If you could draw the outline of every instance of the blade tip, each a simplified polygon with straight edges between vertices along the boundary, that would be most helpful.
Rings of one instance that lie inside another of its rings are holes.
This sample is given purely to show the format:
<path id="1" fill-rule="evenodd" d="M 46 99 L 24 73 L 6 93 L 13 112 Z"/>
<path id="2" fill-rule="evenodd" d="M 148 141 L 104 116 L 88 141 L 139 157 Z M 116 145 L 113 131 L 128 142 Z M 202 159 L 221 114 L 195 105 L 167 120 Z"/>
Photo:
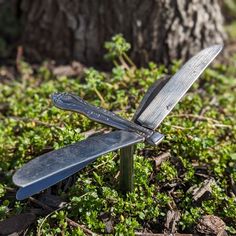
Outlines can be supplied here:
<path id="1" fill-rule="evenodd" d="M 19 181 L 19 178 L 17 176 L 18 171 L 16 171 L 16 172 L 12 177 L 12 181 L 16 186 L 21 187 L 22 187 Z"/>
<path id="2" fill-rule="evenodd" d="M 19 201 L 26 199 L 25 198 L 21 196 L 22 195 L 18 192 L 22 189 L 19 189 L 16 194 L 16 199 Z"/>
<path id="3" fill-rule="evenodd" d="M 210 48 L 214 49 L 219 52 L 223 49 L 224 45 L 222 44 L 215 44 L 210 47 Z"/>
<path id="4" fill-rule="evenodd" d="M 56 93 L 52 93 L 50 96 L 50 97 L 54 104 L 56 100 L 60 94 L 59 92 L 54 92 Z"/>

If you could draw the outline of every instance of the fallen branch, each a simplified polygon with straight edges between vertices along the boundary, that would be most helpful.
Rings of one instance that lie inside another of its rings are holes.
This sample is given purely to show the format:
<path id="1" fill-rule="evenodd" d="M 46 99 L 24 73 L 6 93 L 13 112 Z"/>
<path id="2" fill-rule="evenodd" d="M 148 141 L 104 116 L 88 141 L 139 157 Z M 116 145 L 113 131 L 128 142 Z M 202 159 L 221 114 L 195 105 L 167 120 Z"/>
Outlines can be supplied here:
<path id="1" fill-rule="evenodd" d="M 164 152 L 166 153 L 163 153 L 157 156 L 158 157 L 151 158 L 154 159 L 155 163 L 155 168 L 157 168 L 161 166 L 162 162 L 163 162 L 169 159 L 170 157 L 170 153 L 168 152 Z"/>
<path id="2" fill-rule="evenodd" d="M 166 236 L 170 235 L 175 236 L 193 236 L 193 234 L 183 234 L 179 233 L 173 234 L 157 233 L 158 234 L 154 233 L 149 233 L 135 232 L 135 235 L 138 236 Z"/>

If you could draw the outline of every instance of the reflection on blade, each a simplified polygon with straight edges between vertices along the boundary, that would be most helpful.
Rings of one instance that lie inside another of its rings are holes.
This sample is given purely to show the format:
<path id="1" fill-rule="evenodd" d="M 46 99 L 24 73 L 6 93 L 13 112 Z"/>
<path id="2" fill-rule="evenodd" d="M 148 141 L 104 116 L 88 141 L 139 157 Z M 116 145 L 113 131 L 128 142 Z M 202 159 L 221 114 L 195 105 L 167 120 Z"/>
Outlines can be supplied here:
<path id="1" fill-rule="evenodd" d="M 193 57 L 172 77 L 164 86 L 161 90 L 138 118 L 137 121 L 142 125 L 151 129 L 157 128 L 163 120 L 169 113 L 188 90 L 195 81 L 201 74 L 204 70 L 212 61 L 219 53 L 222 49 L 223 45 L 215 45 L 210 47 L 203 50 Z"/>
<path id="2" fill-rule="evenodd" d="M 170 76 L 165 76 L 155 81 L 145 94 L 138 107 L 134 115 L 133 120 L 136 121 L 136 120 L 143 112 L 146 108 L 152 101 L 157 94 L 159 93 L 166 83 L 170 80 Z"/>
<path id="3" fill-rule="evenodd" d="M 22 187 L 17 193 L 17 199 L 22 200 L 47 188 L 68 177 L 83 168 L 89 163 L 93 161 L 98 157 L 111 151 L 143 141 L 145 139 L 137 134 L 132 132 L 122 131 L 115 131 L 109 133 L 91 137 L 85 140 L 78 142 L 57 150 L 47 153 L 32 160 L 17 171 L 13 177 L 13 182 L 18 186 Z"/>

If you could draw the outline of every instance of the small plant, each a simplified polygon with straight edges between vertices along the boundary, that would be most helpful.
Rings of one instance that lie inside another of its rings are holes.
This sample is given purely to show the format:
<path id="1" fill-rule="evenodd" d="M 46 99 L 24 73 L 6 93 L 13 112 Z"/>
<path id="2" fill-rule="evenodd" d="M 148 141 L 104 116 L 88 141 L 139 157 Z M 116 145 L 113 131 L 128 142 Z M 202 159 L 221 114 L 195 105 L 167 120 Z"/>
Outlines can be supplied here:
<path id="1" fill-rule="evenodd" d="M 128 62 L 129 64 L 129 66 L 135 66 L 134 64 L 128 56 L 127 53 L 130 50 L 131 46 L 124 38 L 121 33 L 112 37 L 111 41 L 105 43 L 105 50 L 106 48 L 108 52 L 107 53 L 105 56 L 106 59 L 113 61 L 116 66 L 118 66 L 118 64 L 116 60 L 118 59 L 121 64 L 127 69 L 129 68 L 127 64 Z"/>

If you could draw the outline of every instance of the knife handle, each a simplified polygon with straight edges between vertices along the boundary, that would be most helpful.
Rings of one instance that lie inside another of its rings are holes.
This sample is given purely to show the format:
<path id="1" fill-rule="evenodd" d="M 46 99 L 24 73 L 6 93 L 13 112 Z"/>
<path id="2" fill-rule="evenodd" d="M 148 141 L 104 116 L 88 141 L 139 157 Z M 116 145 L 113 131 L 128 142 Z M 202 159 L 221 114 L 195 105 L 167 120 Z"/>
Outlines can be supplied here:
<path id="1" fill-rule="evenodd" d="M 100 107 L 96 107 L 90 104 L 79 97 L 75 95 L 67 93 L 55 93 L 51 96 L 53 102 L 55 106 L 61 109 L 73 111 L 80 113 L 86 116 L 92 120 L 93 120 L 106 125 L 111 126 L 118 129 L 136 132 L 137 133 L 145 137 L 150 136 L 153 132 L 153 131 L 139 125 L 135 123 L 125 119 L 119 116 L 114 113 L 104 109 Z"/>

